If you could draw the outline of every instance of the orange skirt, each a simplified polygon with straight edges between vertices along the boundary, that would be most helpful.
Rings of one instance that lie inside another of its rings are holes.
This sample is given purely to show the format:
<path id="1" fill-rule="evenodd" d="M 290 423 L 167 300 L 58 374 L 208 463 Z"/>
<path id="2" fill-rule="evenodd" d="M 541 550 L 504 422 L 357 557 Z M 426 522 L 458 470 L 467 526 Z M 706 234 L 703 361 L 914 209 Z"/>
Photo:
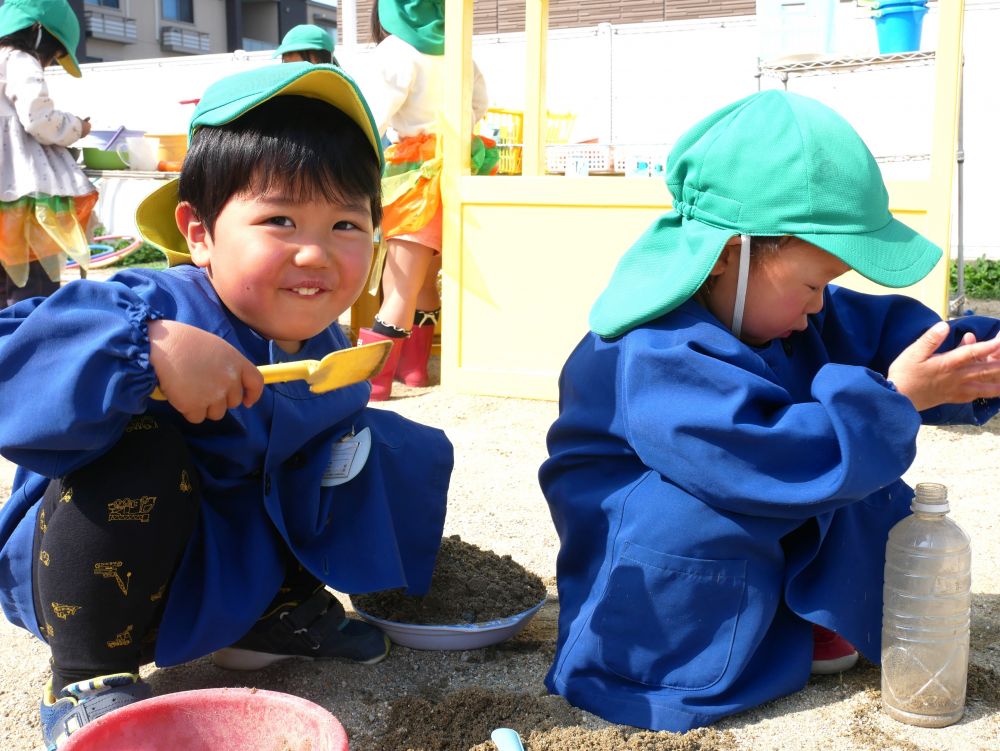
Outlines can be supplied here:
<path id="1" fill-rule="evenodd" d="M 385 149 L 386 166 L 383 175 L 383 207 L 382 236 L 387 239 L 407 239 L 441 251 L 441 199 L 440 182 L 442 161 L 437 137 L 433 134 L 424 134 L 406 137 Z M 472 138 L 472 174 L 494 174 L 497 168 L 498 154 L 495 141 L 477 135 Z"/>
<path id="2" fill-rule="evenodd" d="M 0 263 L 15 285 L 23 287 L 28 280 L 29 264 L 37 260 L 53 281 L 59 281 L 67 256 L 74 259 L 85 269 L 89 266 L 90 250 L 86 229 L 98 198 L 97 191 L 81 196 L 48 196 L 44 195 L 26 196 L 10 202 L 0 202 Z"/>

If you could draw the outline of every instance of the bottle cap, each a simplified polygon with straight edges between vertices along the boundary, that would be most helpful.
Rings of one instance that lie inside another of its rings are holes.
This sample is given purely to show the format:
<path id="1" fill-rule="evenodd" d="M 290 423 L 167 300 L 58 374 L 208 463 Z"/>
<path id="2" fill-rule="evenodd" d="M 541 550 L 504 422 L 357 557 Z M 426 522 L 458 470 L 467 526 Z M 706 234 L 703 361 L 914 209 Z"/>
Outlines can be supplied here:
<path id="1" fill-rule="evenodd" d="M 946 514 L 950 509 L 947 497 L 947 486 L 937 483 L 918 483 L 915 490 L 916 494 L 911 504 L 911 510 L 915 512 Z"/>

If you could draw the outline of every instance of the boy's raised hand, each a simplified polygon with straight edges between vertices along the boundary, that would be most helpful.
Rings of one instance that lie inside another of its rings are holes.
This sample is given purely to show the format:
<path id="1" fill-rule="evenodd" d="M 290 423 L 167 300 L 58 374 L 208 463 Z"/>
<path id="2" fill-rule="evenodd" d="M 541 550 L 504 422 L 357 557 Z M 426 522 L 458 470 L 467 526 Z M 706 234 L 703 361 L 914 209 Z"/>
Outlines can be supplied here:
<path id="1" fill-rule="evenodd" d="M 919 412 L 946 403 L 962 404 L 978 398 L 1000 397 L 1000 337 L 977 343 L 974 334 L 966 333 L 958 347 L 940 354 L 934 353 L 949 335 L 949 325 L 943 321 L 934 325 L 899 355 L 889 368 L 887 376 L 899 392 L 907 396 Z"/>
<path id="2" fill-rule="evenodd" d="M 191 423 L 200 423 L 206 419 L 219 420 L 232 408 L 242 405 L 249 407 L 260 398 L 264 384 L 260 371 L 237 350 L 218 336 L 188 324 L 167 320 L 155 320 L 148 323 L 150 346 L 150 360 L 159 382 L 159 387 L 169 403 Z"/>

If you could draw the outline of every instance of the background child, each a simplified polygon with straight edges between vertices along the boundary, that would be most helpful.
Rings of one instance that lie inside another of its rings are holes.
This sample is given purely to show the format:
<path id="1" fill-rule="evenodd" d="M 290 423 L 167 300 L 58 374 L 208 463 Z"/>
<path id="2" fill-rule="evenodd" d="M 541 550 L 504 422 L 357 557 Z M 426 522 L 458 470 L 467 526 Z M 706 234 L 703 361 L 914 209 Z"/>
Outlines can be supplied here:
<path id="1" fill-rule="evenodd" d="M 0 8 L 0 279 L 3 289 L 2 306 L 30 297 L 50 294 L 58 289 L 67 254 L 86 267 L 90 254 L 86 231 L 98 194 L 66 147 L 91 132 L 90 121 L 55 109 L 47 90 L 42 69 L 57 60 L 75 78 L 81 75 L 75 55 L 80 33 L 78 21 L 66 0 L 7 0 Z"/>
<path id="2" fill-rule="evenodd" d="M 443 434 L 385 411 L 366 409 L 367 383 L 314 395 L 303 380 L 264 388 L 257 364 L 316 358 L 350 345 L 336 320 L 359 294 L 367 277 L 378 218 L 381 151 L 369 111 L 353 81 L 335 67 L 300 63 L 264 67 L 227 77 L 209 87 L 192 116 L 190 148 L 179 180 L 167 184 L 142 203 L 136 217 L 146 239 L 159 243 L 173 266 L 167 271 L 124 271 L 108 282 L 74 281 L 44 301 L 23 301 L 0 314 L 0 397 L 6 409 L 0 425 L 0 452 L 19 466 L 12 497 L 0 511 L 0 601 L 9 620 L 43 638 L 51 648 L 53 677 L 40 709 L 46 742 L 52 745 L 77 725 L 150 693 L 136 672 L 148 660 L 170 666 L 211 653 L 223 668 L 254 669 L 288 657 L 344 658 L 368 664 L 386 657 L 389 642 L 378 629 L 346 615 L 324 584 L 349 593 L 401 587 L 420 592 L 428 588 L 443 524 L 453 450 Z M 158 384 L 168 401 L 149 399 Z"/>
<path id="3" fill-rule="evenodd" d="M 387 149 L 383 195 L 385 207 L 381 234 L 387 245 L 387 255 L 381 279 L 383 300 L 372 328 L 359 331 L 359 343 L 393 339 L 393 351 L 382 372 L 372 379 L 372 400 L 389 399 L 394 376 L 412 386 L 428 385 L 427 364 L 440 308 L 437 280 L 440 263 L 442 227 L 440 169 L 439 119 L 444 97 L 444 0 L 377 0 L 373 8 L 372 33 L 379 46 L 368 59 L 363 85 L 381 135 L 391 126 L 398 134 L 399 141 Z M 477 136 L 472 140 L 473 174 L 491 174 L 499 161 L 495 143 Z M 473 94 L 473 123 L 485 114 L 488 101 L 485 83 L 477 66 Z"/>
<path id="4" fill-rule="evenodd" d="M 286 33 L 281 43 L 274 53 L 274 57 L 280 56 L 283 63 L 306 61 L 315 64 L 328 64 L 339 65 L 334 55 L 335 42 L 331 34 L 321 27 L 310 24 L 301 24 L 294 27 Z"/>
<path id="5" fill-rule="evenodd" d="M 539 475 L 561 542 L 557 567 L 560 609 L 557 653 L 546 686 L 609 721 L 681 732 L 803 688 L 811 672 L 845 670 L 858 658 L 852 643 L 871 661 L 879 662 L 883 553 L 889 528 L 907 513 L 913 491 L 899 479 L 914 458 L 920 423 L 984 422 L 997 412 L 1000 377 L 997 340 L 998 322 L 973 316 L 948 324 L 910 297 L 862 294 L 827 284 L 850 268 L 883 285 L 905 287 L 924 277 L 940 259 L 940 249 L 891 217 L 879 168 L 860 138 L 840 116 L 815 100 L 771 90 L 743 99 L 707 117 L 682 136 L 670 154 L 667 182 L 675 203 L 626 253 L 590 314 L 591 330 L 567 361 L 561 377 L 560 415 L 548 435 L 549 456 Z"/>

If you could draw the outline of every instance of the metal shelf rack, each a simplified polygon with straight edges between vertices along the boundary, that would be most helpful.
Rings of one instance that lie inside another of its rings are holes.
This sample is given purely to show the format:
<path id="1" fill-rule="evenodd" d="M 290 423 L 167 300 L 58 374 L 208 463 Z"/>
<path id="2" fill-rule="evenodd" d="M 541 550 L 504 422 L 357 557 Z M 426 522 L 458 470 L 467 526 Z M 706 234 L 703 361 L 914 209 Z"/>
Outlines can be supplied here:
<path id="1" fill-rule="evenodd" d="M 855 71 L 882 67 L 887 65 L 903 67 L 923 66 L 933 64 L 936 58 L 935 51 L 918 51 L 859 57 L 832 57 L 809 59 L 781 59 L 768 62 L 763 62 L 758 65 L 758 89 L 762 75 L 779 79 L 786 84 L 790 74 L 801 75 Z"/>

